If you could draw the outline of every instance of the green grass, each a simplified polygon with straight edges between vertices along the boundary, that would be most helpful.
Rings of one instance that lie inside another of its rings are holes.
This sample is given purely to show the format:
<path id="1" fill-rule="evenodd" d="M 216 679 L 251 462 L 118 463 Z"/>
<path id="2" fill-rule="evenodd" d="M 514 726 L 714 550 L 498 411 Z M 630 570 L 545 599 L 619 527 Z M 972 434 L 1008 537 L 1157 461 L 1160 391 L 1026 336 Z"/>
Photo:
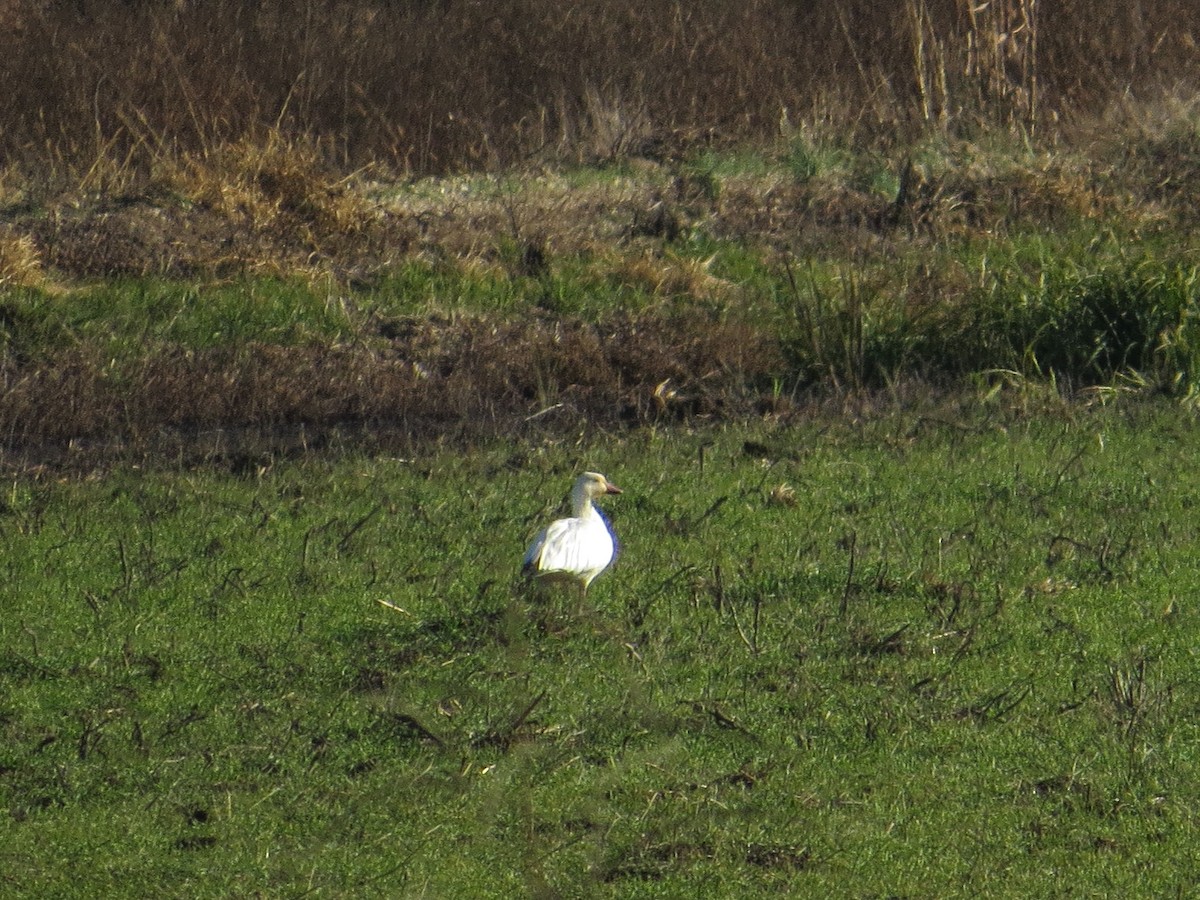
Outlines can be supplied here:
<path id="1" fill-rule="evenodd" d="M 142 895 L 569 896 L 756 896 L 765 891 L 866 896 L 1167 895 L 1195 890 L 1197 687 L 1197 462 L 1192 418 L 1178 406 L 1146 404 L 1096 410 L 1059 408 L 1030 420 L 1003 415 L 989 403 L 954 421 L 895 414 L 865 426 L 828 421 L 798 428 L 646 433 L 576 448 L 498 449 L 417 459 L 327 458 L 278 463 L 258 478 L 131 469 L 100 480 L 12 482 L 0 513 L 6 599 L 0 631 L 0 787 L 7 812 L 0 827 L 0 868 L 6 889 L 19 895 Z M 583 466 L 607 472 L 626 492 L 608 503 L 623 555 L 576 612 L 564 597 L 540 603 L 513 589 L 521 550 Z"/>
<path id="2" fill-rule="evenodd" d="M 325 286 L 307 284 L 299 279 L 246 278 L 227 282 L 201 281 L 194 283 L 154 279 L 112 280 L 63 292 L 27 287 L 0 298 L 0 324 L 5 344 L 17 353 L 36 354 L 82 344 L 94 345 L 113 358 L 141 358 L 165 346 L 193 350 L 217 347 L 239 347 L 251 342 L 291 345 L 312 341 L 335 342 L 349 334 L 353 324 L 337 294 Z"/>

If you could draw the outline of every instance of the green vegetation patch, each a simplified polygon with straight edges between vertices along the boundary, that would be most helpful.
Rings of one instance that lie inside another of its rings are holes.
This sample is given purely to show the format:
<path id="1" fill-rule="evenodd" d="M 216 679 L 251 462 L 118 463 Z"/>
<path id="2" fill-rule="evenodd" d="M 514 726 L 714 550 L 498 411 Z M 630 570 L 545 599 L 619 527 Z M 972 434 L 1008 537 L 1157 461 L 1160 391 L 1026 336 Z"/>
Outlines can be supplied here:
<path id="1" fill-rule="evenodd" d="M 10 349 L 26 355 L 45 354 L 79 345 L 92 345 L 115 359 L 149 358 L 164 348 L 199 350 L 215 347 L 235 347 L 251 342 L 288 346 L 317 341 L 333 344 L 350 335 L 351 323 L 336 294 L 301 281 L 247 278 L 228 282 L 127 279 L 108 281 L 65 291 L 30 288 L 12 292 L 3 298 L 4 337 Z"/>
<path id="2" fill-rule="evenodd" d="M 1030 891 L 1185 893 L 1195 886 L 1195 727 L 1196 564 L 1191 416 L 1175 404 L 1128 404 L 1018 419 L 986 406 L 953 422 L 912 414 L 802 426 L 648 434 L 574 448 L 486 449 L 469 456 L 280 459 L 247 476 L 130 471 L 99 481 L 15 481 L 0 516 L 9 597 L 0 635 L 4 879 L 17 893 L 269 892 L 668 895 L 699 890 L 737 896 L 764 891 L 1026 896 Z M 623 549 L 583 602 L 522 591 L 516 569 L 526 541 L 558 508 L 573 475 L 582 466 L 604 470 L 626 490 L 605 504 Z"/>

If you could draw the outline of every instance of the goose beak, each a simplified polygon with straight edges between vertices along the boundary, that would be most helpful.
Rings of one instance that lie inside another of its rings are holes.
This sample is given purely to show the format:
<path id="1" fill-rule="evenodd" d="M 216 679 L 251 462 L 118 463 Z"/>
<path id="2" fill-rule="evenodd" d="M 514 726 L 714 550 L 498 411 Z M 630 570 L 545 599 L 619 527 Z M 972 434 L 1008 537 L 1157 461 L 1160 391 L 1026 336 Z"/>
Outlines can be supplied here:
<path id="1" fill-rule="evenodd" d="M 606 489 L 605 493 L 610 494 L 620 494 L 624 492 L 613 483 L 606 480 Z"/>

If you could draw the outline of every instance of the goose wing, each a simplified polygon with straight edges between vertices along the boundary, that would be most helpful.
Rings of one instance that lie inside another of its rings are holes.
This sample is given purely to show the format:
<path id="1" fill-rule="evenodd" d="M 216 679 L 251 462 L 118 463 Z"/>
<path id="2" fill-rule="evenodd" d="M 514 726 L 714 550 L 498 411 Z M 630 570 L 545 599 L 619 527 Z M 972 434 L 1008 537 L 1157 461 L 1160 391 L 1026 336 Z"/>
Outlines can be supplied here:
<path id="1" fill-rule="evenodd" d="M 575 518 L 557 520 L 537 535 L 526 554 L 524 564 L 525 571 L 537 574 L 564 573 L 589 581 L 612 561 L 614 553 L 614 540 L 605 522 L 598 518 L 588 520 Z"/>

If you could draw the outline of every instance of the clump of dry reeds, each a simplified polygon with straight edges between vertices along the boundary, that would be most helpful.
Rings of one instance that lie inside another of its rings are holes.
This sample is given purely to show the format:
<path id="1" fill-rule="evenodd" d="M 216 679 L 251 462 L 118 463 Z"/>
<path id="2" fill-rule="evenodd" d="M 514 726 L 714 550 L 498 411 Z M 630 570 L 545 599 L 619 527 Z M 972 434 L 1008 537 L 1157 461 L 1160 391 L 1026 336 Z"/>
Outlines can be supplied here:
<path id="1" fill-rule="evenodd" d="M 29 235 L 17 233 L 8 229 L 0 228 L 0 289 L 12 287 L 29 287 L 41 284 L 45 278 L 40 255 L 33 240 Z"/>
<path id="2" fill-rule="evenodd" d="M 300 223 L 318 233 L 360 233 L 377 217 L 360 192 L 348 190 L 343 180 L 333 178 L 314 147 L 286 140 L 278 131 L 273 130 L 260 140 L 246 138 L 204 154 L 187 153 L 166 167 L 160 182 L 193 202 L 203 204 L 227 218 L 241 220 L 255 228 L 266 229 L 293 227 Z"/>

